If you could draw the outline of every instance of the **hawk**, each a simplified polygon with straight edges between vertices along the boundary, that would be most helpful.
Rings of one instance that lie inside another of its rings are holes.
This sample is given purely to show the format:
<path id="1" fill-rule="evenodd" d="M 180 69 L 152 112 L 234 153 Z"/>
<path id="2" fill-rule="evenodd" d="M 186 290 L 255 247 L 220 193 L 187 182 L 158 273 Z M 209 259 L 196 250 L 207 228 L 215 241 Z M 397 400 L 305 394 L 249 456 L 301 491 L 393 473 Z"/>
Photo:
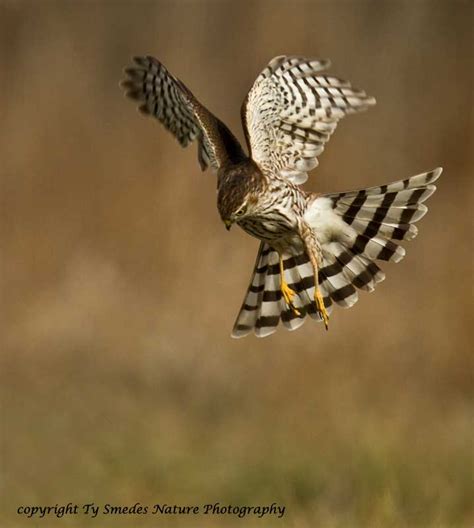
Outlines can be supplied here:
<path id="1" fill-rule="evenodd" d="M 125 70 L 127 78 L 121 84 L 130 98 L 139 101 L 141 111 L 156 118 L 172 133 L 183 147 L 196 140 L 200 167 L 204 170 L 210 166 L 217 172 L 217 208 L 228 230 L 234 223 L 261 241 L 250 284 L 232 332 L 232 337 L 241 337 L 253 332 L 260 337 L 272 334 L 280 321 L 288 330 L 294 330 L 303 324 L 307 315 L 327 325 L 333 304 L 348 308 L 358 301 L 358 290 L 372 291 L 385 277 L 376 260 L 399 262 L 406 253 L 397 241 L 413 239 L 417 233 L 416 223 L 428 210 L 423 203 L 437 188 L 432 184 L 442 173 L 440 168 L 392 183 L 355 191 L 324 194 L 303 191 L 300 185 L 307 180 L 308 172 L 318 165 L 318 158 L 338 123 L 345 115 L 365 110 L 375 104 L 375 99 L 340 78 L 320 73 L 331 64 L 326 60 L 315 60 L 294 56 L 279 56 L 273 59 L 257 78 L 241 106 L 241 115 L 248 151 L 248 156 L 228 127 L 199 102 L 189 89 L 154 57 L 134 57 L 134 66 Z"/>

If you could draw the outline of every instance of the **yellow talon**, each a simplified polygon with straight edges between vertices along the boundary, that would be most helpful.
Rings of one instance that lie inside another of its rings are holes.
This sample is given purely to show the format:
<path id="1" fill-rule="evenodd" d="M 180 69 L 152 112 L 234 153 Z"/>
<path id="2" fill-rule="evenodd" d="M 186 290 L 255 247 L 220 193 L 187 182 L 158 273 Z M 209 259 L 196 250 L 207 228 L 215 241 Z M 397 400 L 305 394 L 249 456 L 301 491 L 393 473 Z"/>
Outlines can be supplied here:
<path id="1" fill-rule="evenodd" d="M 328 330 L 329 317 L 327 312 L 325 306 L 324 302 L 318 287 L 316 287 L 315 292 L 314 298 L 315 300 L 317 309 L 323 320 L 325 325 L 326 330 Z"/>
<path id="2" fill-rule="evenodd" d="M 283 262 L 280 257 L 280 282 L 281 280 L 280 286 L 283 297 L 288 307 L 293 311 L 296 316 L 300 316 L 301 315 L 297 308 L 293 304 L 292 300 L 296 292 L 290 288 L 286 282 L 284 278 L 284 271 Z"/>
<path id="3" fill-rule="evenodd" d="M 282 280 L 281 285 L 281 291 L 286 303 L 297 316 L 300 316 L 300 313 L 294 305 L 293 306 L 292 300 L 295 294 L 294 290 L 292 290 L 284 280 Z"/>

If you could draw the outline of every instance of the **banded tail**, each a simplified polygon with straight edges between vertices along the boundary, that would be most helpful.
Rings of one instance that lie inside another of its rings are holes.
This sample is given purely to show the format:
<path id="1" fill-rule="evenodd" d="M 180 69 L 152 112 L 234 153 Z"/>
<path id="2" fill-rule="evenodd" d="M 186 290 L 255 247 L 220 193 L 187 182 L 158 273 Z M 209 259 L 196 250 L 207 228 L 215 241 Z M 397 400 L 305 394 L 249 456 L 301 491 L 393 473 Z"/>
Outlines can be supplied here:
<path id="1" fill-rule="evenodd" d="M 428 211 L 423 202 L 437 190 L 433 183 L 439 177 L 443 169 L 438 169 L 389 184 L 357 191 L 329 194 L 318 196 L 311 202 L 305 215 L 305 221 L 314 229 L 321 247 L 323 260 L 320 266 L 318 283 L 328 313 L 335 304 L 348 309 L 358 301 L 358 290 L 373 291 L 376 284 L 384 279 L 385 275 L 374 261 L 379 260 L 398 262 L 405 256 L 405 250 L 394 241 L 413 239 L 417 234 L 417 228 L 414 224 Z M 242 337 L 253 331 L 259 337 L 270 335 L 275 331 L 280 321 L 287 330 L 294 330 L 303 324 L 307 315 L 317 320 L 321 320 L 314 301 L 315 282 L 311 264 L 305 252 L 283 255 L 285 279 L 291 288 L 296 292 L 293 301 L 299 315 L 286 305 L 280 290 L 279 254 L 266 243 L 261 242 L 251 282 L 232 332 L 232 337 Z"/>

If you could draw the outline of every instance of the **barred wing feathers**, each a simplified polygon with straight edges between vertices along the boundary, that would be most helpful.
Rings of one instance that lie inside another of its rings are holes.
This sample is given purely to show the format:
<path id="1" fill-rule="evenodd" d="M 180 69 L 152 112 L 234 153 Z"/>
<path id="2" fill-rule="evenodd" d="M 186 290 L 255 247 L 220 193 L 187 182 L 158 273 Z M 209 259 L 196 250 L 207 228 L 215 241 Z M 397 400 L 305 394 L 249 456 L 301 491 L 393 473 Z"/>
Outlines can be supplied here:
<path id="1" fill-rule="evenodd" d="M 305 58 L 280 56 L 273 59 L 257 78 L 242 107 L 242 119 L 250 155 L 265 173 L 278 173 L 299 184 L 307 180 L 307 172 L 316 167 L 318 163 L 317 157 L 321 154 L 326 143 L 335 129 L 339 120 L 347 114 L 364 110 L 375 103 L 375 98 L 366 96 L 365 92 L 352 88 L 350 83 L 332 76 L 318 74 L 331 64 L 326 60 L 310 60 Z"/>
<path id="2" fill-rule="evenodd" d="M 377 283 L 386 277 L 375 261 L 380 260 L 398 262 L 405 256 L 405 251 L 397 242 L 401 240 L 412 240 L 418 232 L 415 223 L 428 211 L 423 202 L 429 198 L 437 188 L 433 184 L 443 170 L 439 168 L 401 181 L 357 191 L 328 194 L 314 197 L 308 208 L 305 219 L 316 232 L 322 251 L 322 263 L 320 267 L 318 281 L 327 311 L 335 304 L 348 309 L 358 301 L 358 290 L 373 291 Z M 259 338 L 273 333 L 280 321 L 288 330 L 294 330 L 303 324 L 306 315 L 321 320 L 314 303 L 314 277 L 308 256 L 303 252 L 297 255 L 289 254 L 283 256 L 286 281 L 295 292 L 294 303 L 301 316 L 298 316 L 286 306 L 280 291 L 280 272 L 278 262 L 278 254 L 267 245 L 262 243 L 258 255 L 253 277 L 233 330 L 232 337 L 242 337 L 253 331 Z"/>
<path id="3" fill-rule="evenodd" d="M 134 57 L 135 66 L 125 69 L 127 77 L 120 85 L 126 90 L 126 95 L 140 103 L 139 109 L 145 114 L 151 115 L 160 121 L 176 138 L 183 147 L 196 140 L 198 141 L 198 158 L 203 171 L 210 165 L 215 171 L 226 161 L 238 162 L 246 157 L 239 143 L 227 127 L 201 104 L 181 81 L 175 77 L 154 57 Z"/>

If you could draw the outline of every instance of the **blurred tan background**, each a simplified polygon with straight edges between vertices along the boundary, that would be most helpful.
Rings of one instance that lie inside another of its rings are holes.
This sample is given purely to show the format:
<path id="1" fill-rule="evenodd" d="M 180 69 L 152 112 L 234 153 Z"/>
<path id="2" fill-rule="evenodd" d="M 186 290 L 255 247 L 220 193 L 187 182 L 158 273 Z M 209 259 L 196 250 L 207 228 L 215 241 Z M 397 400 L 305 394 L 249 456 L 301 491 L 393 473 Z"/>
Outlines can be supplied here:
<path id="1" fill-rule="evenodd" d="M 289 2 L 27 2 L 3 0 L 0 4 L 1 109 L 0 118 L 2 349 L 2 526 L 89 526 L 85 517 L 31 521 L 15 514 L 19 505 L 71 502 L 199 504 L 213 502 L 253 505 L 277 502 L 287 506 L 284 519 L 240 520 L 232 517 L 100 518 L 100 526 L 146 526 L 433 527 L 468 527 L 474 522 L 473 458 L 472 263 L 473 8 L 470 2 L 377 1 Z M 377 97 L 378 105 L 365 114 L 347 118 L 337 130 L 306 188 L 322 191 L 354 189 L 396 180 L 442 165 L 445 170 L 416 240 L 406 244 L 407 256 L 400 265 L 384 265 L 387 277 L 374 294 L 362 294 L 356 308 L 333 311 L 329 333 L 312 321 L 293 334 L 282 330 L 268 339 L 230 340 L 230 331 L 248 283 L 258 243 L 237 229 L 226 233 L 215 208 L 215 177 L 198 168 L 195 145 L 185 150 L 152 120 L 141 117 L 117 86 L 133 54 L 154 54 L 243 139 L 239 116 L 240 104 L 258 73 L 275 54 L 295 54 L 332 58 L 332 71 Z"/>

